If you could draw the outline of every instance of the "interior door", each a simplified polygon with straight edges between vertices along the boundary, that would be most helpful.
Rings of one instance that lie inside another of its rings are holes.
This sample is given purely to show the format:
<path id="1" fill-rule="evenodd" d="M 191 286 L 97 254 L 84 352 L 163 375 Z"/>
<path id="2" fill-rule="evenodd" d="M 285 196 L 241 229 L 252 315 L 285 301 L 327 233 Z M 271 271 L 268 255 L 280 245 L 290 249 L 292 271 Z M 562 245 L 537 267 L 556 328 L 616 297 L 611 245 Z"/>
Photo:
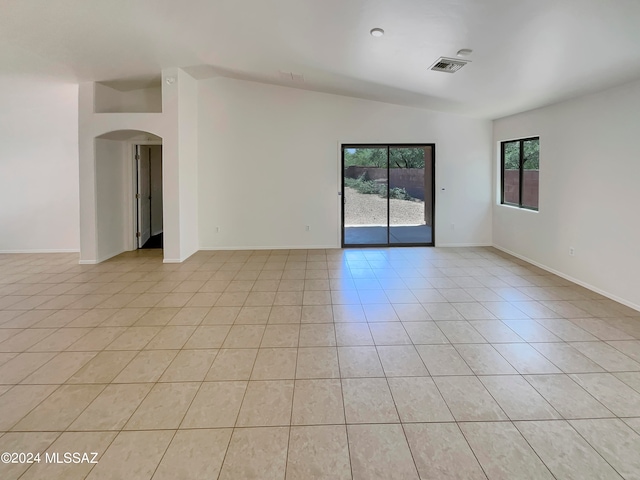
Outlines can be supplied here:
<path id="1" fill-rule="evenodd" d="M 149 239 L 151 235 L 151 198 L 150 175 L 150 151 L 148 146 L 136 145 L 137 177 L 138 188 L 137 192 L 138 212 L 138 248 L 141 248 Z"/>
<path id="2" fill-rule="evenodd" d="M 154 236 L 163 233 L 163 207 L 162 184 L 162 145 L 149 146 L 150 156 L 150 173 L 151 209 L 151 235 Z"/>

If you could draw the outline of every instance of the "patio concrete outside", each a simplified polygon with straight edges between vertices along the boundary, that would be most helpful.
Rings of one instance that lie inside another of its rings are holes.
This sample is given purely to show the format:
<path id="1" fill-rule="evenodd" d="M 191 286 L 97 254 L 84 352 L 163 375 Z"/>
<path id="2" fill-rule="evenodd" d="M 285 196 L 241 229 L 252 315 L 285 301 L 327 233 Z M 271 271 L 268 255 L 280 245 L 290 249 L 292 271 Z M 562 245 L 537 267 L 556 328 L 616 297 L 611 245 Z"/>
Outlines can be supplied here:
<path id="1" fill-rule="evenodd" d="M 346 226 L 344 241 L 345 245 L 374 245 L 387 244 L 387 226 Z M 425 225 L 416 225 L 404 226 L 389 226 L 389 243 L 394 244 L 428 244 L 432 243 L 432 230 L 431 226 Z"/>
<path id="2" fill-rule="evenodd" d="M 423 201 L 417 200 L 408 200 L 390 199 L 388 206 L 387 199 L 375 194 L 362 194 L 352 188 L 346 187 L 344 193 L 345 205 L 344 214 L 345 236 L 344 241 L 345 245 L 386 245 L 388 242 L 392 244 L 432 244 L 432 227 L 425 224 L 425 205 Z M 390 219 L 389 237 L 387 240 L 387 206 L 390 208 Z"/>

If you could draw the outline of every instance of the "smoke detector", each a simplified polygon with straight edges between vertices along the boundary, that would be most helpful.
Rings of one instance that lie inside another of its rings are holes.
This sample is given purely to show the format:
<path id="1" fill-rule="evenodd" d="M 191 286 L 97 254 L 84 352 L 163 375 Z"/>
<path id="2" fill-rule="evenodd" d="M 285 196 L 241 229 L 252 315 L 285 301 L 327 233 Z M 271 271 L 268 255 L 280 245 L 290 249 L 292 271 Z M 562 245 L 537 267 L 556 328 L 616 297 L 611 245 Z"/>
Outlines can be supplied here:
<path id="1" fill-rule="evenodd" d="M 440 57 L 430 68 L 431 70 L 449 73 L 454 73 L 459 70 L 465 65 L 470 62 L 469 60 L 453 59 L 454 58 Z"/>

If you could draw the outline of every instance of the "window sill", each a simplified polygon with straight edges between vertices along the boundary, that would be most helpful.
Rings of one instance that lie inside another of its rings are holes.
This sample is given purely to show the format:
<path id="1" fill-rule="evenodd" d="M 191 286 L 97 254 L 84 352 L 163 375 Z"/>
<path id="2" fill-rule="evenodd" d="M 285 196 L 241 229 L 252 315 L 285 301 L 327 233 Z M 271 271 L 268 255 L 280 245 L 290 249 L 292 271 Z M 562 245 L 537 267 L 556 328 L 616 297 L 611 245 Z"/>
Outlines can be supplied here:
<path id="1" fill-rule="evenodd" d="M 539 210 L 535 210 L 527 208 L 524 208 L 512 205 L 511 205 L 499 203 L 496 205 L 499 207 L 503 207 L 514 210 L 527 212 L 536 214 L 539 213 Z"/>

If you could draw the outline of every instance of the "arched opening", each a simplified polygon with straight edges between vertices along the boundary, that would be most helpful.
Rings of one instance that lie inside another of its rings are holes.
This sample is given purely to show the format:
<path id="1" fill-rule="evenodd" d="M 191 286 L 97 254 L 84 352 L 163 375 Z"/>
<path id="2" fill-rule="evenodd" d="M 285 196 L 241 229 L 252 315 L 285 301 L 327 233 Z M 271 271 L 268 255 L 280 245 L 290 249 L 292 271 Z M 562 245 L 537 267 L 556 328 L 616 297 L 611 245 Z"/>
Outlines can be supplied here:
<path id="1" fill-rule="evenodd" d="M 152 249 L 147 254 L 162 256 L 164 222 L 163 189 L 162 138 L 149 132 L 137 130 L 119 130 L 106 133 L 95 138 L 96 237 L 97 260 L 102 261 L 127 251 Z"/>

